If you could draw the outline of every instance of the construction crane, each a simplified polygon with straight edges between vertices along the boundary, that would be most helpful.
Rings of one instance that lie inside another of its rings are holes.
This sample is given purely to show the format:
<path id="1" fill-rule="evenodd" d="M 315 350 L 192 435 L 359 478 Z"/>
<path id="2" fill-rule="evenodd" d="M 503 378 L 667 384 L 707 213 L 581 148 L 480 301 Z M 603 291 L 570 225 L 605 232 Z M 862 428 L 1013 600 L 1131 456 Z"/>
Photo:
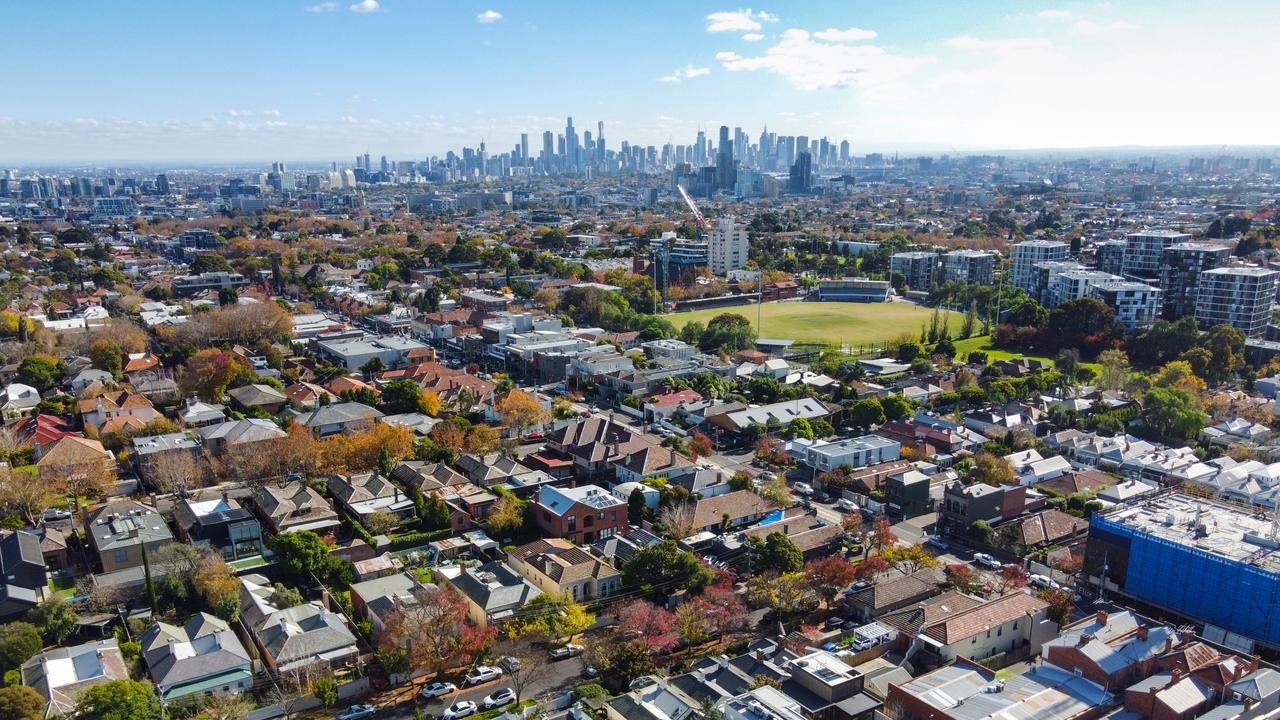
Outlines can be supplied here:
<path id="1" fill-rule="evenodd" d="M 662 295 L 662 303 L 665 311 L 668 300 L 669 270 L 672 239 L 663 239 L 659 258 L 661 269 L 661 281 L 659 289 Z M 677 189 L 686 204 L 694 215 L 699 239 L 702 230 L 706 225 L 706 220 L 683 186 L 677 183 Z M 654 281 L 657 282 L 657 276 Z"/>
<path id="2" fill-rule="evenodd" d="M 702 214 L 692 199 L 683 186 L 678 184 L 677 187 L 679 193 L 694 215 L 696 226 L 701 229 L 706 227 L 706 221 Z"/>

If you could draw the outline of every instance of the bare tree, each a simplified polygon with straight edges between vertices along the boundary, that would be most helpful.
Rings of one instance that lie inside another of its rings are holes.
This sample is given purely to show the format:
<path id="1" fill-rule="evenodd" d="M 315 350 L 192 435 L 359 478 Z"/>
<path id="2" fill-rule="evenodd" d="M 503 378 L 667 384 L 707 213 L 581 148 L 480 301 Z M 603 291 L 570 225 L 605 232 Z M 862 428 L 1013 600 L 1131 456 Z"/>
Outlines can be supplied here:
<path id="1" fill-rule="evenodd" d="M 668 534 L 676 538 L 685 538 L 693 534 L 696 511 L 695 503 L 690 502 L 683 502 L 670 505 L 662 510 L 659 516 L 659 520 L 667 529 Z"/>
<path id="2" fill-rule="evenodd" d="M 305 699 L 311 697 L 316 681 L 321 677 L 332 676 L 332 670 L 328 664 L 318 661 L 279 672 L 272 688 L 268 691 L 267 696 L 272 703 L 280 706 L 285 720 L 289 720 L 298 707 L 299 703 Z"/>
<path id="3" fill-rule="evenodd" d="M 204 485 L 204 469 L 195 455 L 187 450 L 158 453 L 145 461 L 143 469 L 147 479 L 159 492 L 174 494 L 180 497 L 187 497 L 191 491 Z"/>
<path id="4" fill-rule="evenodd" d="M 45 511 L 54 503 L 57 494 L 46 479 L 23 472 L 14 472 L 7 464 L 0 467 L 0 502 L 8 509 L 19 514 L 30 525 L 36 525 Z"/>
<path id="5" fill-rule="evenodd" d="M 518 663 L 508 663 L 504 668 L 504 679 L 515 692 L 517 703 L 521 701 L 524 693 L 540 680 L 548 676 L 551 666 L 547 653 L 539 650 L 527 639 L 507 640 L 497 646 L 496 651 L 499 656 L 514 658 Z"/>

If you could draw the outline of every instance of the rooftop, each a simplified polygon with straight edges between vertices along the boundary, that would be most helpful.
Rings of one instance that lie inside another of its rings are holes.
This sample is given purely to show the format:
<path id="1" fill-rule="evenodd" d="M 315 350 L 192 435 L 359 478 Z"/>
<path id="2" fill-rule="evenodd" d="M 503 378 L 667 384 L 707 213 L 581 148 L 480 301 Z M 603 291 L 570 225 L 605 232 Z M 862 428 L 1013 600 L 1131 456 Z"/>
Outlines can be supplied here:
<path id="1" fill-rule="evenodd" d="M 1274 573 L 1280 573 L 1280 539 L 1274 534 L 1272 516 L 1261 511 L 1198 498 L 1181 492 L 1157 497 L 1137 505 L 1126 506 L 1102 516 L 1099 521 L 1116 524 L 1158 538 L 1215 555 L 1236 562 L 1246 563 Z"/>

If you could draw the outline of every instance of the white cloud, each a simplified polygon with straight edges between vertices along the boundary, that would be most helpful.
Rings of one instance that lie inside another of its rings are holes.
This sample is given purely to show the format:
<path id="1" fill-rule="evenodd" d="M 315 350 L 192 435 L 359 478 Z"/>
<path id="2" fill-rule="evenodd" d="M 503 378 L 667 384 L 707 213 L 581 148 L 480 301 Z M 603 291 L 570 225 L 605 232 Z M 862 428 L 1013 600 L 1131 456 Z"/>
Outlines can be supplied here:
<path id="1" fill-rule="evenodd" d="M 833 42 L 850 42 L 866 40 L 870 40 L 878 37 L 875 31 L 853 27 L 843 30 L 831 28 L 813 33 L 815 37 L 822 40 Z"/>
<path id="2" fill-rule="evenodd" d="M 705 17 L 708 22 L 707 32 L 752 32 L 761 30 L 764 22 L 777 22 L 777 16 L 764 11 L 757 12 L 749 8 L 733 11 L 723 11 L 711 13 Z"/>
<path id="3" fill-rule="evenodd" d="M 249 110 L 227 109 L 226 114 L 230 117 L 236 118 L 239 117 L 253 117 L 255 113 Z"/>
<path id="4" fill-rule="evenodd" d="M 503 16 L 500 12 L 490 9 L 480 13 L 476 17 L 477 22 L 484 24 L 491 24 L 503 19 Z"/>
<path id="5" fill-rule="evenodd" d="M 756 42 L 764 39 L 765 36 L 762 34 L 753 32 L 745 34 L 741 37 L 742 40 L 748 42 Z"/>
<path id="6" fill-rule="evenodd" d="M 1126 21 L 1120 20 L 1102 23 L 1089 20 L 1079 20 L 1072 24 L 1072 28 L 1076 33 L 1084 35 L 1095 35 L 1124 32 L 1139 29 L 1137 25 Z"/>
<path id="7" fill-rule="evenodd" d="M 765 50 L 764 54 L 754 57 L 745 57 L 733 51 L 720 52 L 715 57 L 727 71 L 767 71 L 782 76 L 798 89 L 808 91 L 826 88 L 864 87 L 892 82 L 904 77 L 929 60 L 925 58 L 914 58 L 893 54 L 875 45 L 852 45 L 818 42 L 809 32 L 799 29 L 788 29 L 783 33 L 779 42 Z"/>
<path id="8" fill-rule="evenodd" d="M 671 83 L 677 83 L 683 80 L 709 75 L 711 71 L 709 67 L 699 67 L 689 64 L 672 72 L 672 73 L 658 78 L 658 82 Z"/>
<path id="9" fill-rule="evenodd" d="M 979 38 L 971 36 L 957 36 L 946 41 L 946 45 L 953 49 L 976 53 L 997 54 L 1030 50 L 1041 49 L 1049 46 L 1050 42 L 1046 38 L 1028 37 L 1000 38 Z"/>
<path id="10" fill-rule="evenodd" d="M 338 8 L 338 3 L 334 1 L 326 1 L 310 6 L 306 8 L 307 12 L 316 13 L 335 12 Z"/>
<path id="11" fill-rule="evenodd" d="M 378 12 L 381 8 L 380 4 L 378 0 L 359 0 L 361 1 L 349 6 L 350 11 L 358 13 L 371 13 Z"/>
<path id="12" fill-rule="evenodd" d="M 1073 16 L 1070 11 L 1058 9 L 1046 9 L 1039 12 L 1038 16 L 1042 18 L 1056 20 L 1063 20 L 1068 19 Z"/>
<path id="13" fill-rule="evenodd" d="M 276 109 L 272 109 L 268 110 L 264 110 L 261 114 L 265 117 L 277 118 L 281 116 L 281 112 Z"/>

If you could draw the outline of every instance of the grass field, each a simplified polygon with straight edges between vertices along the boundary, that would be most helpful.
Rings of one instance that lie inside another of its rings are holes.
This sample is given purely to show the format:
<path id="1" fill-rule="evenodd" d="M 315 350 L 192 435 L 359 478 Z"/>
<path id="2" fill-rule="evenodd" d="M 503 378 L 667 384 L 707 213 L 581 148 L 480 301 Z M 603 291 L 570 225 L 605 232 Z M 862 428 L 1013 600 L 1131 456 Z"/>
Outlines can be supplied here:
<path id="1" fill-rule="evenodd" d="M 989 340 L 988 336 L 977 336 L 968 339 L 955 341 L 957 356 L 961 358 L 967 357 L 968 353 L 979 350 L 987 353 L 988 362 L 1021 358 L 1025 358 L 1053 363 L 1053 359 L 1046 356 L 1012 352 L 988 347 Z M 1101 366 L 1096 363 L 1082 362 L 1081 365 L 1090 368 L 1096 373 L 1101 372 Z"/>
<path id="2" fill-rule="evenodd" d="M 750 305 L 674 313 L 666 316 L 678 330 L 691 321 L 706 323 L 719 314 L 734 313 L 744 316 L 755 325 L 759 309 L 761 316 L 760 337 L 855 346 L 881 343 L 903 332 L 919 335 L 922 325 L 927 327 L 933 310 L 907 303 L 781 302 L 766 303 L 762 306 Z M 963 321 L 961 313 L 947 313 L 953 335 L 957 333 Z"/>

